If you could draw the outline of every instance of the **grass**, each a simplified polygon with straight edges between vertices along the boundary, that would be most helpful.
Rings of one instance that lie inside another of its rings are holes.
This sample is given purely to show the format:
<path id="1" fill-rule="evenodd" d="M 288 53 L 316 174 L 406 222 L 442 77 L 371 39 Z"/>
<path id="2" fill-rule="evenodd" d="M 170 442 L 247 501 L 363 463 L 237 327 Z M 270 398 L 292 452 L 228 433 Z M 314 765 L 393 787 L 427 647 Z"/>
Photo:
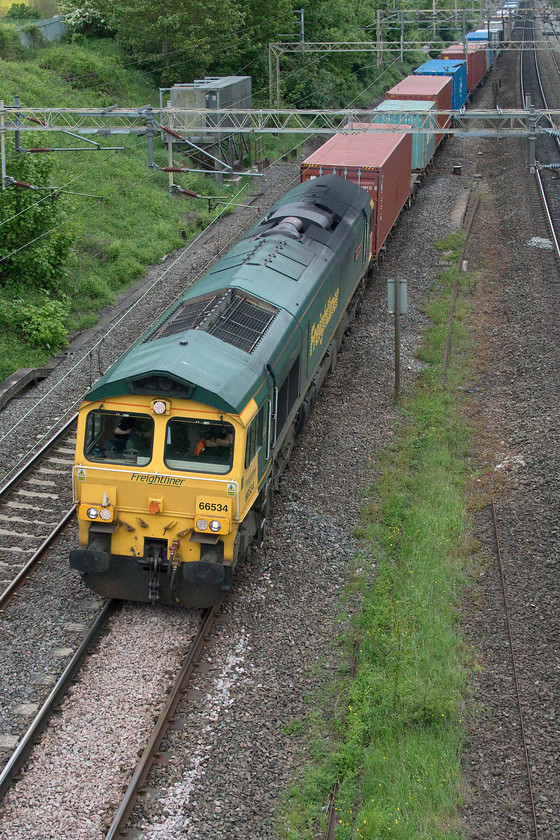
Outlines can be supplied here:
<path id="1" fill-rule="evenodd" d="M 96 138 L 102 146 L 100 151 L 51 153 L 53 177 L 49 185 L 82 195 L 63 194 L 59 199 L 67 214 L 66 226 L 74 232 L 75 243 L 67 277 L 60 279 L 57 295 L 69 297 L 71 304 L 68 330 L 82 329 L 95 323 L 102 308 L 113 303 L 117 295 L 142 275 L 146 268 L 182 245 L 205 226 L 224 204 L 209 212 L 208 202 L 192 198 L 173 198 L 168 195 L 168 174 L 148 169 L 146 139 L 127 135 L 115 135 L 110 138 Z M 10 105 L 15 94 L 19 95 L 22 106 L 100 107 L 115 104 L 134 106 L 159 103 L 159 93 L 147 77 L 133 67 L 125 66 L 129 59 L 111 39 L 88 39 L 77 43 L 50 45 L 42 49 L 26 51 L 16 60 L 0 60 L 0 96 Z M 51 356 L 51 351 L 31 346 L 9 320 L 3 323 L 0 332 L 0 381 L 19 367 L 39 365 Z M 239 187 L 198 174 L 176 174 L 175 183 L 202 195 L 234 197 Z M 6 284 L 0 288 L 0 307 L 22 297 L 31 303 L 40 304 L 41 290 L 26 287 L 23 280 L 15 284 Z M 26 134 L 22 136 L 22 145 L 87 146 L 85 142 L 60 134 Z M 266 140 L 266 153 L 273 158 L 294 144 L 294 137 Z M 155 163 L 162 166 L 167 164 L 167 152 L 158 136 L 154 143 Z M 110 152 L 108 146 L 125 146 L 122 152 Z M 243 189 L 251 189 L 254 183 L 246 177 Z M 7 145 L 13 148 L 14 136 L 8 132 Z M 176 154 L 174 159 L 188 161 Z"/>
<path id="2" fill-rule="evenodd" d="M 282 824 L 283 837 L 293 840 L 323 836 L 326 820 L 325 805 L 337 779 L 340 787 L 336 800 L 336 840 L 392 838 L 396 840 L 459 840 L 463 837 L 458 817 L 461 794 L 460 758 L 463 744 L 461 713 L 467 666 L 460 636 L 459 598 L 466 581 L 464 569 L 469 542 L 466 497 L 470 431 L 461 418 L 461 383 L 469 371 L 469 341 L 464 319 L 468 309 L 468 290 L 464 276 L 453 327 L 452 362 L 445 391 L 440 385 L 441 361 L 455 270 L 444 273 L 425 308 L 432 321 L 419 354 L 428 364 L 412 395 L 402 400 L 402 412 L 392 444 L 383 455 L 377 486 L 368 489 L 359 535 L 363 546 L 350 587 L 361 596 L 361 607 L 347 643 L 350 652 L 353 639 L 359 639 L 356 674 L 343 676 L 333 688 L 331 696 L 343 698 L 334 708 L 324 708 L 307 721 L 307 738 L 313 760 L 289 793 Z M 447 251 L 451 242 L 437 245 Z"/>

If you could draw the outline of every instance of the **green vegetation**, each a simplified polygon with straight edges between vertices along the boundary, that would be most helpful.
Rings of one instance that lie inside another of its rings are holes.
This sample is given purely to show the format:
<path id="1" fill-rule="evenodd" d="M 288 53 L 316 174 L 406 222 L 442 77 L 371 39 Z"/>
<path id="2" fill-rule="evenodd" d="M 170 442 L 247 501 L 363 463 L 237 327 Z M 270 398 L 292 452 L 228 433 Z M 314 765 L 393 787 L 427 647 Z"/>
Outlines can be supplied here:
<path id="1" fill-rule="evenodd" d="M 41 363 L 46 352 L 64 344 L 61 333 L 93 324 L 100 309 L 108 304 L 152 263 L 179 246 L 212 218 L 207 202 L 189 198 L 169 198 L 167 175 L 147 168 L 146 138 L 121 135 L 98 137 L 100 151 L 57 151 L 44 155 L 15 153 L 13 132 L 7 132 L 7 188 L 0 192 L 0 380 L 22 364 Z M 53 0 L 31 0 L 29 4 L 0 1 L 0 99 L 10 106 L 18 94 L 22 106 L 67 107 L 159 104 L 158 85 L 190 80 L 203 75 L 251 74 L 254 105 L 268 105 L 268 43 L 298 36 L 299 16 L 285 0 L 275 0 L 265 8 L 255 0 L 181 4 L 171 0 L 123 0 L 118 4 L 105 0 L 66 0 L 57 7 Z M 326 55 L 290 54 L 282 57 L 281 98 L 290 107 L 364 107 L 425 57 L 420 53 L 406 55 L 403 63 L 392 59 L 379 69 L 375 53 L 339 53 Z M 305 41 L 375 41 L 375 15 L 379 0 L 370 7 L 330 0 L 314 0 L 305 9 Z M 204 196 L 219 196 L 223 206 L 239 189 L 199 175 L 176 174 L 173 179 L 180 186 Z M 60 133 L 21 132 L 23 149 L 36 146 L 93 148 L 84 140 Z M 71 31 L 65 43 L 47 43 L 33 20 L 58 11 L 65 13 Z M 276 158 L 301 141 L 289 136 L 265 137 L 264 155 Z M 41 325 L 54 302 L 58 302 L 55 328 L 48 334 Z M 167 153 L 158 135 L 155 140 L 155 161 L 159 166 L 167 164 Z M 32 49 L 23 49 L 15 23 L 16 16 L 34 45 Z M 30 307 L 25 324 L 15 314 L 23 299 Z M 420 31 L 407 24 L 405 38 L 412 38 Z M 401 36 L 393 29 L 383 36 L 392 41 Z M 188 165 L 188 160 L 176 153 L 176 161 Z M 245 178 L 240 197 L 251 181 Z M 118 145 L 126 147 L 118 152 L 109 148 Z"/>
<path id="2" fill-rule="evenodd" d="M 146 139 L 121 134 L 108 139 L 95 137 L 102 147 L 99 151 L 43 154 L 19 154 L 14 152 L 14 134 L 7 134 L 7 171 L 9 178 L 32 185 L 34 190 L 10 183 L 0 195 L 0 381 L 19 367 L 43 363 L 56 347 L 64 346 L 67 331 L 93 325 L 101 308 L 108 305 L 151 264 L 178 247 L 208 223 L 221 206 L 209 213 L 207 200 L 169 197 L 167 174 L 147 169 Z M 20 60 L 0 59 L 0 97 L 10 104 L 16 91 L 23 105 L 84 107 L 88 105 L 107 106 L 119 100 L 128 104 L 158 103 L 160 94 L 143 74 L 126 67 L 127 58 L 110 39 L 89 39 L 80 43 L 49 46 L 41 50 L 25 52 Z M 199 175 L 175 175 L 175 182 L 202 195 L 224 196 L 227 202 L 237 189 Z M 21 143 L 24 148 L 40 146 L 70 147 L 89 146 L 85 141 L 61 134 L 21 132 Z M 156 164 L 166 165 L 168 155 L 158 138 L 155 143 Z M 58 302 L 56 323 L 50 331 L 43 329 L 46 316 Z M 109 151 L 108 146 L 125 146 L 124 151 Z M 20 51 L 16 35 L 13 51 Z M 295 139 L 285 138 L 285 147 Z"/>
<path id="3" fill-rule="evenodd" d="M 25 3 L 12 3 L 5 15 L 6 19 L 17 20 L 39 20 L 42 16 L 42 12 L 39 8 L 27 6 Z"/>
<path id="4" fill-rule="evenodd" d="M 465 295 L 459 295 L 452 339 L 454 361 L 445 391 L 440 385 L 442 353 L 456 270 L 445 272 L 426 310 L 432 321 L 419 355 L 428 363 L 413 394 L 402 401 L 402 418 L 394 440 L 382 459 L 380 479 L 368 493 L 360 533 L 364 552 L 357 560 L 352 587 L 363 598 L 352 635 L 359 640 L 356 675 L 343 677 L 332 693 L 340 699 L 332 716 L 332 704 L 307 723 L 313 760 L 290 795 L 283 824 L 285 837 L 295 840 L 319 836 L 326 819 L 324 808 L 336 780 L 340 786 L 336 799 L 336 840 L 392 838 L 396 840 L 459 840 L 462 836 L 456 813 L 462 797 L 459 762 L 462 745 L 461 700 L 465 677 L 459 626 L 458 601 L 465 582 L 465 545 L 467 522 L 465 495 L 466 458 L 471 434 L 461 418 L 458 386 L 468 369 L 468 336 L 464 325 Z M 463 238 L 456 235 L 437 247 L 445 251 Z"/>

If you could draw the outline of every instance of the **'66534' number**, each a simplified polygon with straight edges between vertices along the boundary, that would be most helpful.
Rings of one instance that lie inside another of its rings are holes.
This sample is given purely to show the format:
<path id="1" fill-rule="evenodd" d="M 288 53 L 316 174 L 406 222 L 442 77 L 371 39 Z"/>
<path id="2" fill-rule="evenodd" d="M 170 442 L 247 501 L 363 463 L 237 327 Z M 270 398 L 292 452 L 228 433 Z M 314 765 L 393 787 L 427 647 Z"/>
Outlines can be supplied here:
<path id="1" fill-rule="evenodd" d="M 227 512 L 228 508 L 227 504 L 216 503 L 204 502 L 200 502 L 198 506 L 200 510 L 206 511 L 223 512 Z"/>

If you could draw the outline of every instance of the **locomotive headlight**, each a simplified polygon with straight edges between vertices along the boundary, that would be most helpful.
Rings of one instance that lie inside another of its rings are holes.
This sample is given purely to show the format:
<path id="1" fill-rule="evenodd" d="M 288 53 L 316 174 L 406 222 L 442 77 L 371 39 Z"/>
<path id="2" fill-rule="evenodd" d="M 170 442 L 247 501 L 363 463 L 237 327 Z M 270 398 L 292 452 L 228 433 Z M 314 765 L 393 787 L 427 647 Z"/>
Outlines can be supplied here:
<path id="1" fill-rule="evenodd" d="M 164 415 L 167 411 L 167 405 L 165 401 L 159 400 L 155 400 L 152 405 L 153 412 L 157 415 Z"/>
<path id="2" fill-rule="evenodd" d="M 203 531 L 207 530 L 209 526 L 208 521 L 204 519 L 198 519 L 196 522 L 196 526 L 198 530 Z"/>
<path id="3" fill-rule="evenodd" d="M 110 509 L 106 508 L 102 508 L 99 514 L 99 515 L 102 520 L 106 521 L 110 521 L 112 517 L 112 513 Z"/>
<path id="4" fill-rule="evenodd" d="M 97 509 L 93 507 L 89 507 L 91 508 L 88 508 L 87 513 L 88 518 L 92 519 L 96 519 L 99 515 L 99 513 Z"/>
<path id="5" fill-rule="evenodd" d="M 213 520 L 209 522 L 209 527 L 211 531 L 216 532 L 220 531 L 221 527 L 221 523 L 217 520 Z"/>

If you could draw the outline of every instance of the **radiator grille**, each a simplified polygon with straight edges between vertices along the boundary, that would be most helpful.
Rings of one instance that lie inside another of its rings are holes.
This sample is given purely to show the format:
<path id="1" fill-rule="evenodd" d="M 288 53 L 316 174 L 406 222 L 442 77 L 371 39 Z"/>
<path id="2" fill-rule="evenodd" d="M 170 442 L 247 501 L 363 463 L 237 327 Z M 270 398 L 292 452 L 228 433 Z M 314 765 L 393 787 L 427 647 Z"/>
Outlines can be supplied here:
<path id="1" fill-rule="evenodd" d="M 167 317 L 144 341 L 149 342 L 188 330 L 197 329 L 205 331 L 219 339 L 248 353 L 252 353 L 278 313 L 278 309 L 235 290 L 222 290 L 218 293 L 207 295 L 184 302 Z"/>
<path id="2" fill-rule="evenodd" d="M 227 310 L 223 313 L 217 322 L 209 331 L 214 336 L 251 354 L 255 347 L 268 328 L 275 316 L 275 312 L 263 307 L 248 299 L 235 296 Z"/>
<path id="3" fill-rule="evenodd" d="M 145 341 L 151 341 L 181 332 L 185 330 L 199 328 L 203 323 L 214 308 L 225 296 L 223 291 L 218 294 L 208 295 L 183 302 L 177 309 L 170 313 L 168 317 Z"/>

